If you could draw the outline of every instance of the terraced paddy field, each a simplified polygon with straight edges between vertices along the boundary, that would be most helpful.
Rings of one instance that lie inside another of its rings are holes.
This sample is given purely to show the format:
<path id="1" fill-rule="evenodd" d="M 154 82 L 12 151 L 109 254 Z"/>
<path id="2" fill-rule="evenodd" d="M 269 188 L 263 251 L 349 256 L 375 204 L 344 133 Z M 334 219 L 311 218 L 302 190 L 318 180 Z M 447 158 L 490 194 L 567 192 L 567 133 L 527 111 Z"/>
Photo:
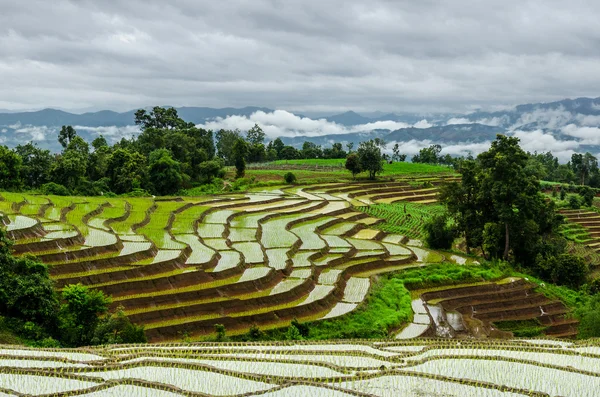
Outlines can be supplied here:
<path id="1" fill-rule="evenodd" d="M 0 396 L 87 396 L 91 397 L 118 396 L 140 397 L 153 396 L 236 396 L 303 397 L 307 396 L 456 397 L 555 397 L 596 397 L 600 388 L 600 345 L 597 340 L 575 343 L 541 339 L 501 340 L 457 340 L 416 339 L 411 341 L 346 341 L 319 343 L 296 342 L 270 343 L 205 343 L 108 346 L 94 349 L 52 350 L 0 346 Z"/>
<path id="2" fill-rule="evenodd" d="M 355 310 L 369 293 L 372 275 L 443 261 L 462 264 L 468 259 L 457 256 L 450 258 L 422 248 L 420 242 L 401 235 L 384 232 L 375 228 L 383 220 L 356 209 L 375 203 L 428 203 L 434 200 L 436 188 L 444 180 L 432 178 L 412 179 L 391 182 L 361 183 L 331 183 L 304 187 L 294 186 L 268 191 L 197 198 L 123 198 L 35 196 L 11 193 L 2 194 L 0 209 L 10 237 L 15 240 L 14 251 L 16 255 L 34 254 L 49 265 L 51 274 L 59 289 L 74 283 L 81 283 L 112 296 L 114 306 L 121 306 L 133 322 L 144 325 L 149 341 L 177 341 L 183 338 L 200 339 L 212 333 L 216 324 L 223 324 L 230 335 L 245 333 L 253 324 L 265 329 L 287 326 L 294 318 L 309 321 L 337 317 Z"/>
<path id="3" fill-rule="evenodd" d="M 562 233 L 573 242 L 570 248 L 576 254 L 584 258 L 592 267 L 592 271 L 596 276 L 600 275 L 600 214 L 597 212 L 583 209 L 579 210 L 568 209 L 564 209 L 559 212 L 566 218 L 567 222 L 562 228 Z"/>

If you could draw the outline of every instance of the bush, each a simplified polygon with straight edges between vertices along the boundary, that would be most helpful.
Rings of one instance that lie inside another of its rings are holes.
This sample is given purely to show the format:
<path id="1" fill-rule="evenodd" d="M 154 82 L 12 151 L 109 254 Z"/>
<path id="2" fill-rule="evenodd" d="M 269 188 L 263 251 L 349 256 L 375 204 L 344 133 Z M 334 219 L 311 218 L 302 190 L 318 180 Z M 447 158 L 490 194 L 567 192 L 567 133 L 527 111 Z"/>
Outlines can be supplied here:
<path id="1" fill-rule="evenodd" d="M 546 280 L 558 285 L 563 285 L 571 288 L 576 289 L 584 284 L 589 270 L 587 265 L 581 257 L 570 254 L 560 254 L 555 256 L 551 255 L 543 258 L 542 255 L 538 255 L 535 262 L 537 272 L 542 279 Z"/>
<path id="2" fill-rule="evenodd" d="M 424 228 L 427 234 L 426 241 L 430 248 L 439 249 L 450 249 L 455 238 L 456 234 L 455 229 L 449 223 L 449 219 L 448 215 L 444 214 L 435 216 L 425 224 Z"/>
<path id="3" fill-rule="evenodd" d="M 581 207 L 581 203 L 579 197 L 575 195 L 570 195 L 568 199 L 568 203 L 570 208 L 573 209 L 578 209 Z"/>
<path id="4" fill-rule="evenodd" d="M 588 186 L 584 186 L 580 189 L 579 193 L 583 205 L 588 206 L 592 206 L 594 197 L 595 197 L 595 193 L 593 189 Z"/>
<path id="5" fill-rule="evenodd" d="M 152 196 L 149 192 L 143 189 L 139 188 L 135 188 L 130 191 L 130 192 L 122 194 L 121 197 L 148 197 Z"/>
<path id="6" fill-rule="evenodd" d="M 287 184 L 294 184 L 297 180 L 296 175 L 291 172 L 286 172 L 288 173 L 284 174 L 284 179 Z"/>
<path id="7" fill-rule="evenodd" d="M 565 200 L 566 196 L 566 188 L 565 186 L 561 186 L 560 193 L 560 200 Z"/>
<path id="8" fill-rule="evenodd" d="M 41 186 L 41 190 L 43 194 L 49 195 L 66 196 L 70 195 L 70 191 L 64 186 L 53 182 L 49 182 Z"/>
<path id="9" fill-rule="evenodd" d="M 588 301 L 586 305 L 577 310 L 577 314 L 580 320 L 578 330 L 580 338 L 600 337 L 600 295 L 595 295 Z"/>

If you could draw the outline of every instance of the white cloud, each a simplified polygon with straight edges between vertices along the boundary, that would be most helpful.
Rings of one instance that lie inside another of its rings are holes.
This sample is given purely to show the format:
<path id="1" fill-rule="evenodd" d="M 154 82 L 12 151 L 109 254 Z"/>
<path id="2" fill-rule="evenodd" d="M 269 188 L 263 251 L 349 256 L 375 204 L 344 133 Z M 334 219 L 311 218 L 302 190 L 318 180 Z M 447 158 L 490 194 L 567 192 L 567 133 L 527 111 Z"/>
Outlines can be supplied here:
<path id="1" fill-rule="evenodd" d="M 536 151 L 539 152 L 551 151 L 562 162 L 566 162 L 570 160 L 572 154 L 580 147 L 580 143 L 572 140 L 568 141 L 557 140 L 555 137 L 540 130 L 535 131 L 516 131 L 514 135 L 520 139 L 521 146 L 524 150 L 532 152 Z M 459 142 L 450 144 L 431 140 L 412 140 L 407 142 L 397 142 L 400 147 L 400 152 L 412 156 L 418 153 L 421 149 L 437 143 L 442 146 L 441 155 L 449 154 L 452 156 L 466 156 L 470 154 L 474 156 L 489 149 L 491 144 L 491 141 L 477 143 L 467 142 Z M 389 142 L 386 146 L 386 151 L 391 152 L 392 148 L 396 142 Z"/>
<path id="2" fill-rule="evenodd" d="M 467 124 L 471 124 L 476 122 L 474 121 L 472 121 L 466 118 L 452 118 L 447 121 L 446 125 L 452 125 Z"/>
<path id="3" fill-rule="evenodd" d="M 46 140 L 46 135 L 53 134 L 56 130 L 45 126 L 27 126 L 22 128 L 16 129 L 15 132 L 21 134 L 29 134 L 30 138 L 29 139 L 33 141 L 42 141 Z"/>
<path id="4" fill-rule="evenodd" d="M 596 127 L 589 127 L 585 126 L 581 127 L 574 124 L 569 124 L 561 129 L 562 133 L 566 134 L 566 135 L 581 139 L 580 143 L 586 145 L 600 145 L 600 128 Z"/>
<path id="5" fill-rule="evenodd" d="M 417 128 L 429 128 L 433 126 L 434 125 L 430 123 L 425 119 L 423 119 L 414 124 L 414 127 Z"/>
<path id="6" fill-rule="evenodd" d="M 5 128 L 4 128 L 0 131 L 3 133 L 5 133 L 9 131 Z"/>
<path id="7" fill-rule="evenodd" d="M 393 130 L 410 127 L 411 125 L 403 122 L 387 121 L 380 121 L 359 125 L 349 127 L 322 119 L 313 119 L 306 117 L 300 117 L 284 110 L 277 110 L 270 113 L 258 111 L 248 117 L 244 116 L 231 116 L 224 118 L 220 118 L 198 125 L 200 127 L 217 131 L 221 129 L 227 129 L 231 130 L 238 129 L 243 132 L 247 131 L 255 125 L 253 124 L 258 124 L 269 138 L 283 137 L 306 136 L 312 137 L 316 136 L 345 134 L 359 132 L 371 131 L 375 129 L 384 129 Z M 422 120 L 413 125 L 418 128 L 426 128 L 431 125 L 426 120 Z"/>
<path id="8" fill-rule="evenodd" d="M 556 129 L 564 126 L 573 120 L 573 116 L 570 112 L 566 110 L 561 106 L 556 109 L 537 109 L 531 112 L 523 113 L 519 119 L 510 129 L 516 130 L 520 127 L 530 124 L 535 123 L 541 128 Z"/>
<path id="9" fill-rule="evenodd" d="M 91 127 L 85 126 L 74 126 L 75 130 L 80 131 L 86 131 L 92 133 L 96 135 L 103 135 L 110 143 L 114 143 L 118 141 L 122 138 L 130 138 L 139 135 L 141 131 L 140 130 L 139 126 L 133 125 L 125 126 L 123 127 L 111 126 Z"/>
<path id="10" fill-rule="evenodd" d="M 584 126 L 599 126 L 600 124 L 600 116 L 590 115 L 576 114 L 575 118 L 579 123 L 580 124 Z M 592 108 L 596 105 L 592 103 Z"/>

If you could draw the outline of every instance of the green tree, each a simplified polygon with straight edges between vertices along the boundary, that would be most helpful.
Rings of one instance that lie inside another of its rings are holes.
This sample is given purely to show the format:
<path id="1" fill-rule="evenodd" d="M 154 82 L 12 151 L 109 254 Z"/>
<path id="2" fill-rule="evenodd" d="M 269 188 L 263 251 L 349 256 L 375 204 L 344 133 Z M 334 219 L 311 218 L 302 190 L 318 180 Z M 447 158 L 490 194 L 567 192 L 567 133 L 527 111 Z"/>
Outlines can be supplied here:
<path id="1" fill-rule="evenodd" d="M 579 194 L 584 205 L 589 207 L 593 205 L 593 200 L 595 196 L 595 193 L 593 189 L 588 186 L 584 186 L 580 189 Z"/>
<path id="2" fill-rule="evenodd" d="M 66 150 L 60 155 L 56 159 L 50 172 L 52 181 L 62 185 L 73 191 L 79 184 L 86 173 L 87 167 L 87 157 L 79 151 L 74 149 L 75 150 Z"/>
<path id="3" fill-rule="evenodd" d="M 91 343 L 95 345 L 118 344 L 147 343 L 147 338 L 146 338 L 143 326 L 138 326 L 132 323 L 129 318 L 125 315 L 123 307 L 118 307 L 115 313 L 110 313 L 99 320 L 97 325 L 94 330 L 93 337 Z"/>
<path id="4" fill-rule="evenodd" d="M 439 249 L 450 249 L 455 238 L 455 230 L 449 223 L 449 216 L 445 214 L 443 215 L 435 215 L 432 219 L 425 223 L 424 228 L 427 234 L 426 241 L 430 248 Z"/>
<path id="5" fill-rule="evenodd" d="M 148 171 L 149 182 L 151 183 L 153 193 L 160 195 L 167 195 L 176 193 L 182 186 L 184 178 L 181 172 L 181 167 L 180 163 L 172 158 L 170 152 L 166 149 L 159 149 L 150 153 Z"/>
<path id="6" fill-rule="evenodd" d="M 263 144 L 266 136 L 264 132 L 261 127 L 257 124 L 255 124 L 247 133 L 246 139 L 251 146 L 256 145 Z"/>
<path id="7" fill-rule="evenodd" d="M 146 171 L 146 158 L 138 152 L 134 152 L 124 149 L 117 149 L 108 157 L 107 164 L 107 170 L 106 174 L 110 181 L 110 187 L 112 191 L 118 194 L 129 192 L 135 188 L 140 188 L 145 179 Z"/>
<path id="8" fill-rule="evenodd" d="M 58 136 L 58 140 L 61 145 L 64 149 L 66 149 L 70 143 L 77 135 L 77 133 L 73 127 L 69 125 L 70 126 L 62 126 Z"/>
<path id="9" fill-rule="evenodd" d="M 24 145 L 18 145 L 14 150 L 21 158 L 22 162 L 21 171 L 21 177 L 25 186 L 31 188 L 37 188 L 50 181 L 50 171 L 53 165 L 54 157 L 49 150 L 41 149 L 37 145 L 30 142 Z"/>
<path id="10" fill-rule="evenodd" d="M 528 156 L 520 147 L 518 138 L 498 135 L 488 151 L 482 153 L 477 157 L 481 167 L 481 172 L 479 176 L 481 180 L 481 194 L 487 194 L 486 199 L 492 207 L 487 210 L 493 210 L 498 222 L 504 226 L 504 242 L 503 259 L 508 259 L 510 248 L 510 240 L 511 228 L 516 229 L 526 219 L 532 219 L 534 208 L 538 208 L 534 201 L 539 200 L 539 181 L 525 172 Z"/>
<path id="11" fill-rule="evenodd" d="M 18 154 L 12 151 L 5 146 L 0 146 L 0 189 L 5 190 L 19 189 L 22 184 L 21 178 L 22 164 L 22 159 Z"/>
<path id="12" fill-rule="evenodd" d="M 248 146 L 247 160 L 252 163 L 264 162 L 266 158 L 266 152 L 264 144 L 254 144 Z"/>
<path id="13" fill-rule="evenodd" d="M 460 183 L 454 183 L 442 189 L 440 199 L 455 218 L 457 229 L 466 236 L 467 247 L 471 248 L 479 246 L 487 257 L 501 257 L 507 259 L 511 253 L 515 261 L 524 264 L 531 264 L 531 258 L 535 258 L 537 254 L 547 248 L 546 239 L 553 234 L 563 218 L 556 214 L 553 201 L 547 202 L 544 196 L 539 190 L 539 181 L 527 170 L 528 155 L 521 149 L 517 138 L 498 135 L 488 151 L 481 153 L 475 161 L 467 160 L 460 162 L 459 170 L 463 176 Z"/>
<path id="14" fill-rule="evenodd" d="M 475 161 L 471 160 L 465 160 L 461 165 L 459 170 L 461 174 L 461 182 L 453 182 L 443 185 L 440 190 L 439 201 L 445 204 L 450 214 L 454 217 L 457 229 L 464 234 L 466 242 L 466 250 L 470 255 L 470 249 L 474 247 L 481 247 L 483 242 L 482 238 L 485 221 L 481 215 L 481 203 L 478 196 L 480 187 L 478 177 L 479 170 Z"/>
<path id="15" fill-rule="evenodd" d="M 70 346 L 79 346 L 91 344 L 96 327 L 99 322 L 99 317 L 107 313 L 111 299 L 98 290 L 94 290 L 80 284 L 66 286 L 63 290 L 62 297 L 65 303 L 62 307 L 59 315 L 61 332 L 63 336 L 63 340 Z"/>
<path id="16" fill-rule="evenodd" d="M 600 294 L 593 295 L 586 304 L 578 309 L 577 312 L 580 322 L 578 329 L 578 336 L 582 338 L 587 338 L 600 337 Z"/>
<path id="17" fill-rule="evenodd" d="M 0 316 L 14 317 L 24 322 L 34 322 L 49 328 L 54 326 L 54 317 L 59 308 L 59 302 L 54 289 L 53 281 L 50 279 L 47 266 L 35 258 L 28 256 L 17 258 L 13 257 L 10 252 L 11 243 L 6 237 L 4 230 L 0 228 Z"/>
<path id="18" fill-rule="evenodd" d="M 245 159 L 248 152 L 248 146 L 246 142 L 242 139 L 238 139 L 233 146 L 233 150 L 232 153 L 236 169 L 236 178 L 242 178 L 245 174 L 246 164 Z"/>
<path id="19" fill-rule="evenodd" d="M 571 160 L 572 167 L 574 172 L 579 178 L 581 185 L 585 185 L 586 178 L 590 176 L 590 174 L 598 172 L 598 161 L 593 155 L 588 152 L 584 154 L 577 153 L 572 155 Z"/>
<path id="20" fill-rule="evenodd" d="M 227 341 L 228 339 L 226 335 L 226 329 L 224 325 L 220 324 L 215 324 L 214 327 L 216 335 L 216 341 L 221 342 Z"/>
<path id="21" fill-rule="evenodd" d="M 303 340 L 303 338 L 300 332 L 296 326 L 292 325 L 290 325 L 284 337 L 288 340 Z"/>
<path id="22" fill-rule="evenodd" d="M 357 174 L 358 174 L 363 171 L 362 170 L 359 158 L 357 154 L 355 153 L 350 153 L 346 159 L 345 166 L 346 169 L 352 173 L 353 178 L 355 178 Z"/>
<path id="23" fill-rule="evenodd" d="M 290 160 L 298 158 L 299 156 L 298 150 L 296 149 L 292 146 L 284 146 L 281 151 L 279 158 L 282 159 L 286 160 Z"/>
<path id="24" fill-rule="evenodd" d="M 239 130 L 227 130 L 221 129 L 215 135 L 217 143 L 216 144 L 218 155 L 221 158 L 225 161 L 225 165 L 234 165 L 233 151 L 233 147 L 237 140 L 242 139 L 241 134 Z"/>
<path id="25" fill-rule="evenodd" d="M 361 169 L 367 171 L 369 174 L 369 179 L 375 179 L 375 176 L 383 171 L 383 159 L 380 146 L 373 140 L 368 140 L 370 141 L 361 142 L 358 147 L 357 152 Z"/>
<path id="26" fill-rule="evenodd" d="M 323 152 L 320 146 L 319 146 L 314 143 L 309 141 L 305 141 L 303 144 L 302 149 L 300 152 L 300 156 L 305 159 L 311 159 L 318 158 L 323 156 Z"/>
<path id="27" fill-rule="evenodd" d="M 287 184 L 293 184 L 295 183 L 297 179 L 295 175 L 291 172 L 288 172 L 284 174 L 284 179 Z"/>
<path id="28" fill-rule="evenodd" d="M 278 159 L 280 156 L 282 151 L 285 146 L 285 145 L 281 139 L 281 138 L 277 137 L 273 142 L 273 148 L 277 153 Z"/>
<path id="29" fill-rule="evenodd" d="M 179 117 L 176 108 L 164 108 L 156 106 L 149 112 L 143 108 L 135 112 L 135 124 L 141 126 L 143 130 L 154 128 L 155 129 L 179 129 L 193 127 L 193 123 L 188 123 Z"/>
<path id="30" fill-rule="evenodd" d="M 99 136 L 95 138 L 92 142 L 92 146 L 94 149 L 96 151 L 102 148 L 108 148 L 109 146 L 107 141 L 103 135 L 99 135 Z"/>
<path id="31" fill-rule="evenodd" d="M 441 158 L 440 155 L 442 148 L 439 144 L 435 144 L 425 148 L 421 149 L 417 155 L 413 156 L 412 162 L 417 163 L 439 164 Z"/>
<path id="32" fill-rule="evenodd" d="M 201 181 L 205 183 L 212 183 L 213 178 L 217 177 L 223 172 L 223 165 L 222 160 L 218 159 L 219 160 L 213 160 L 204 162 L 200 164 L 200 169 Z"/>

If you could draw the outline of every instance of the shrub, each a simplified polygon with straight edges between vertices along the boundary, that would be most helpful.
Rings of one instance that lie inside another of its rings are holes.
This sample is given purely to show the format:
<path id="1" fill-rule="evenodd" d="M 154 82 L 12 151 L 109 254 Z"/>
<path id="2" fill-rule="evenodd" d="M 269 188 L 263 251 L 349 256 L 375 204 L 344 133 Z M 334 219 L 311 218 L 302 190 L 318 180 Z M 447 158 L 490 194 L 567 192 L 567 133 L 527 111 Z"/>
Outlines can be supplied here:
<path id="1" fill-rule="evenodd" d="M 578 209 L 581 207 L 581 203 L 579 197 L 575 195 L 570 195 L 568 199 L 568 203 L 570 208 L 573 209 Z"/>
<path id="2" fill-rule="evenodd" d="M 595 295 L 588 301 L 586 305 L 577 310 L 577 314 L 580 320 L 580 324 L 578 328 L 580 338 L 600 337 L 600 295 Z"/>
<path id="3" fill-rule="evenodd" d="M 588 206 L 592 206 L 594 197 L 595 197 L 595 193 L 593 189 L 588 186 L 584 186 L 580 189 L 579 194 L 583 205 Z"/>
<path id="4" fill-rule="evenodd" d="M 287 184 L 294 184 L 297 180 L 296 175 L 291 172 L 286 172 L 288 173 L 284 174 L 284 179 Z"/>
<path id="5" fill-rule="evenodd" d="M 227 339 L 225 326 L 221 324 L 215 324 L 214 327 L 216 334 L 216 341 L 221 342 L 226 341 Z"/>
<path id="6" fill-rule="evenodd" d="M 561 200 L 565 200 L 566 196 L 566 188 L 565 186 L 561 186 L 560 193 L 560 198 Z"/>
<path id="7" fill-rule="evenodd" d="M 70 195 L 70 193 L 68 189 L 64 186 L 53 182 L 49 182 L 41 186 L 41 189 L 42 193 L 49 195 L 66 196 Z"/>
<path id="8" fill-rule="evenodd" d="M 426 241 L 429 247 L 436 249 L 450 249 L 455 238 L 456 234 L 455 229 L 449 223 L 448 215 L 444 214 L 434 216 L 431 220 L 426 223 L 424 228 L 427 234 Z"/>
<path id="9" fill-rule="evenodd" d="M 567 286 L 576 289 L 585 283 L 588 272 L 588 266 L 582 258 L 571 254 L 559 254 L 558 256 L 550 255 L 546 257 L 538 256 L 535 261 L 537 273 L 546 281 L 550 281 L 555 284 Z"/>

